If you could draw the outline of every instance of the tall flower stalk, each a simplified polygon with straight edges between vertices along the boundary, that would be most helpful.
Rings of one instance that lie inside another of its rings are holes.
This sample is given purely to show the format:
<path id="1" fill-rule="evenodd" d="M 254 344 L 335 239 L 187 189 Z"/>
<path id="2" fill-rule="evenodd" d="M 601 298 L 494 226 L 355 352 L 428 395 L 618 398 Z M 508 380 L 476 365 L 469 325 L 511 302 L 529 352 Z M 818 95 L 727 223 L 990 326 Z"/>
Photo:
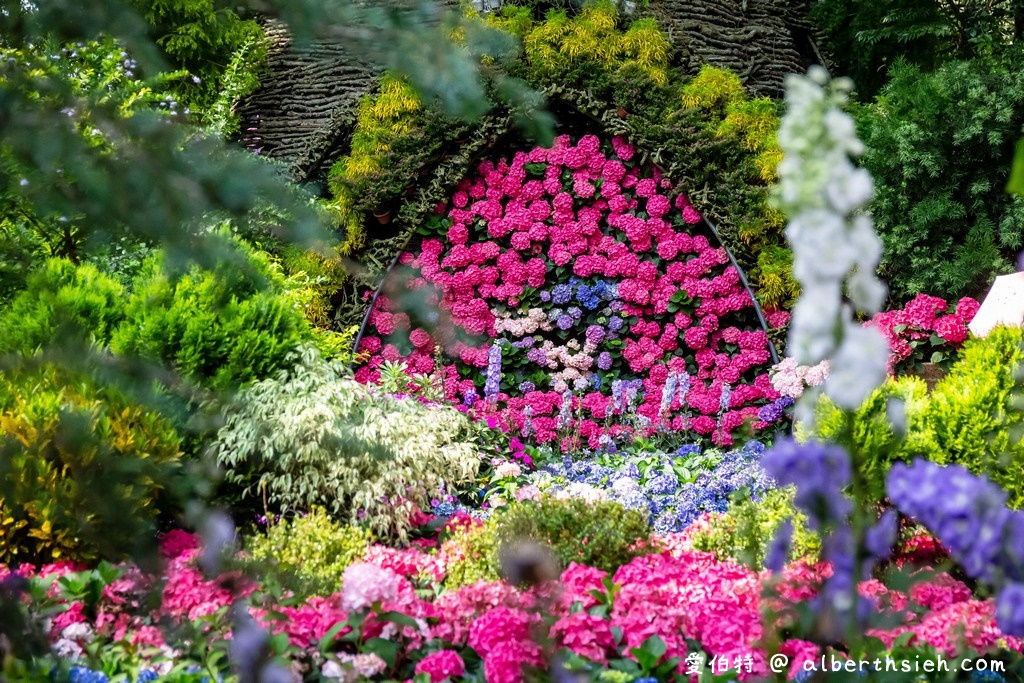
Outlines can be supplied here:
<path id="1" fill-rule="evenodd" d="M 822 67 L 812 67 L 807 77 L 791 76 L 786 81 L 788 110 L 781 123 L 778 138 L 783 154 L 775 197 L 778 207 L 791 217 L 785 232 L 794 256 L 794 275 L 803 290 L 792 316 L 789 350 L 800 364 L 812 365 L 831 358 L 831 372 L 823 390 L 838 406 L 855 410 L 885 378 L 888 346 L 880 331 L 854 323 L 854 313 L 873 314 L 880 310 L 886 296 L 886 286 L 875 276 L 883 248 L 870 217 L 860 211 L 874 195 L 873 183 L 868 172 L 854 166 L 852 159 L 864 152 L 852 118 L 842 110 L 853 84 L 847 79 L 830 80 Z M 818 391 L 811 391 L 803 401 L 804 408 L 813 404 Z M 807 418 L 810 410 L 800 411 Z"/>
<path id="2" fill-rule="evenodd" d="M 786 81 L 788 110 L 781 123 L 778 139 L 783 153 L 775 195 L 777 206 L 791 218 L 785 233 L 794 253 L 794 274 L 803 292 L 793 312 L 789 348 L 796 364 L 811 366 L 829 360 L 829 376 L 821 387 L 810 387 L 798 398 L 797 417 L 809 421 L 821 390 L 850 416 L 887 377 L 888 343 L 879 330 L 856 323 L 853 316 L 875 314 L 885 302 L 886 286 L 875 276 L 883 248 L 869 216 L 861 212 L 875 191 L 869 173 L 855 166 L 852 159 L 864 152 L 851 117 L 842 110 L 853 84 L 847 79 L 830 80 L 823 68 L 813 66 L 806 77 L 792 75 Z M 851 649 L 855 648 L 868 605 L 858 598 L 857 587 L 878 560 L 889 553 L 894 516 L 878 519 L 872 510 L 856 510 L 844 493 L 861 502 L 863 486 L 857 451 L 848 454 L 842 446 L 816 443 L 798 444 L 787 439 L 765 454 L 764 467 L 778 482 L 797 485 L 796 504 L 823 533 L 823 552 L 834 572 L 820 595 L 816 635 L 827 640 L 844 638 Z"/>

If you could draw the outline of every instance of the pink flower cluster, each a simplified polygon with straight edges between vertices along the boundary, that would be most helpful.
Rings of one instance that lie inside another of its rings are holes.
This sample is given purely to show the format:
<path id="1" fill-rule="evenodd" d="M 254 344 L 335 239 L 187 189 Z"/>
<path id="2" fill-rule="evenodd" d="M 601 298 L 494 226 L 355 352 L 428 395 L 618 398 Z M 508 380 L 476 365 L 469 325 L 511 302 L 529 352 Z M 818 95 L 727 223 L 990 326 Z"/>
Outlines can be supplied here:
<path id="1" fill-rule="evenodd" d="M 291 645 L 303 651 L 315 651 L 324 635 L 348 621 L 351 610 L 367 611 L 377 602 L 382 612 L 396 612 L 412 620 L 400 625 L 371 611 L 363 622 L 362 640 L 382 638 L 398 645 L 397 657 L 434 682 L 465 676 L 467 664 L 457 652 L 470 647 L 483 660 L 484 678 L 501 683 L 522 683 L 526 667 L 546 667 L 552 652 L 543 645 L 550 642 L 599 664 L 627 656 L 651 636 L 658 635 L 668 647 L 664 657 L 686 657 L 689 641 L 699 643 L 705 654 L 726 661 L 751 661 L 752 670 L 739 673 L 742 680 L 767 674 L 766 655 L 757 644 L 775 638 L 774 628 L 789 629 L 792 608 L 813 598 L 832 571 L 828 564 L 791 563 L 776 578 L 689 548 L 685 533 L 658 538 L 659 552 L 635 558 L 612 574 L 615 597 L 607 611 L 594 610 L 607 590 L 607 572 L 572 562 L 556 584 L 520 590 L 503 582 L 480 582 L 449 590 L 417 591 L 406 576 L 426 577 L 428 553 L 372 550 L 367 556 L 400 568 L 401 573 L 367 562 L 349 566 L 341 593 L 310 598 L 303 603 L 249 608 L 273 632 L 286 634 Z M 152 624 L 162 619 L 176 624 L 216 614 L 233 599 L 222 581 L 205 581 L 194 567 L 196 549 L 182 551 L 165 568 L 164 604 L 155 612 L 146 613 L 144 593 L 159 581 L 130 566 L 107 590 L 90 616 L 80 603 L 70 603 L 51 620 L 51 638 L 75 652 L 73 637 L 102 637 L 169 651 L 162 632 Z M 1020 652 L 1024 643 L 997 630 L 992 600 L 976 600 L 968 586 L 946 574 L 929 572 L 904 593 L 871 579 L 860 584 L 860 593 L 873 601 L 893 627 L 867 631 L 887 644 L 908 633 L 912 644 L 928 644 L 950 657 L 961 656 L 968 647 L 983 655 L 1003 647 Z M 372 666 L 376 674 L 386 672 L 383 662 L 338 641 L 333 647 L 343 648 L 324 664 L 324 674 L 348 680 L 346 671 Z M 792 639 L 781 642 L 780 651 L 791 658 L 791 676 L 822 652 L 817 644 Z M 229 637 L 226 621 L 215 616 L 208 621 L 209 637 Z M 63 575 L 75 568 L 56 565 L 38 573 L 25 568 L 25 575 Z M 776 591 L 769 599 L 762 593 L 769 581 Z M 334 637 L 341 639 L 351 628 L 346 624 Z M 774 611 L 777 621 L 765 621 L 763 615 Z M 0 566 L 0 577 L 10 573 Z"/>
<path id="2" fill-rule="evenodd" d="M 944 359 L 948 357 L 950 350 L 957 350 L 968 337 L 968 326 L 980 307 L 979 301 L 968 297 L 962 298 L 952 312 L 947 312 L 948 304 L 944 299 L 920 293 L 902 309 L 886 311 L 875 315 L 867 324 L 876 326 L 886 338 L 890 348 L 889 369 L 891 373 L 913 369 L 915 364 L 930 361 L 935 352 L 944 352 Z"/>
<path id="3" fill-rule="evenodd" d="M 486 368 L 506 388 L 490 392 L 486 410 L 501 417 L 506 428 L 527 433 L 537 443 L 558 439 L 564 392 L 572 391 L 571 422 L 593 448 L 604 434 L 624 430 L 627 411 L 646 419 L 650 428 L 686 429 L 730 444 L 729 432 L 756 416 L 758 407 L 779 397 L 763 370 L 770 359 L 768 336 L 757 325 L 752 301 L 724 248 L 714 246 L 697 226 L 702 218 L 658 169 L 630 165 L 635 150 L 619 137 L 604 151 L 598 137 L 589 134 L 573 145 L 567 136 L 558 137 L 553 147 L 516 153 L 511 160 L 481 162 L 476 176 L 464 179 L 435 219 L 437 236 L 424 239 L 417 250 L 400 255 L 400 289 L 424 291 L 426 303 L 439 306 L 439 322 L 428 329 L 414 325 L 394 294 L 377 297 L 359 350 L 369 359 L 356 373 L 358 381 L 376 382 L 382 362 L 402 360 L 413 373 L 432 373 L 436 348 L 443 352 L 446 399 L 459 404 L 470 391 L 480 396 L 488 389 Z M 613 403 L 612 382 L 616 380 L 641 379 L 643 394 L 630 409 Z M 662 402 L 669 373 L 687 373 L 689 390 Z M 492 367 L 494 345 L 502 348 L 502 367 Z"/>

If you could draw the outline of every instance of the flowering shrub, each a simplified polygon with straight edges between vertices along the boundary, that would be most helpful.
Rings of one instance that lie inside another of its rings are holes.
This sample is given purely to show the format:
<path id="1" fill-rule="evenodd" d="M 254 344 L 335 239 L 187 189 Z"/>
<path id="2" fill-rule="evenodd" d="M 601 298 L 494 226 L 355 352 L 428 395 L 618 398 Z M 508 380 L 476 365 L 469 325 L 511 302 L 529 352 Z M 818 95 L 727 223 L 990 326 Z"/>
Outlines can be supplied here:
<path id="1" fill-rule="evenodd" d="M 297 605 L 247 589 L 249 614 L 289 644 L 286 653 L 296 678 L 352 681 L 379 676 L 389 680 L 475 680 L 524 682 L 527 666 L 551 670 L 560 659 L 592 675 L 590 680 L 614 680 L 612 671 L 631 672 L 627 679 L 678 680 L 686 677 L 690 654 L 740 659 L 739 680 L 752 680 L 769 673 L 763 643 L 775 637 L 778 651 L 791 655 L 790 677 L 801 670 L 804 658 L 816 659 L 821 650 L 811 642 L 777 638 L 794 625 L 786 609 L 813 600 L 834 571 L 829 564 L 792 563 L 774 577 L 688 548 L 678 534 L 660 538 L 666 551 L 635 557 L 609 571 L 573 562 L 562 571 L 555 591 L 549 583 L 518 589 L 499 581 L 481 581 L 444 591 L 436 580 L 417 591 L 410 577 L 427 575 L 430 554 L 409 555 L 424 563 L 400 573 L 368 559 L 388 554 L 367 553 L 368 562 L 349 565 L 342 590 L 328 597 L 315 597 Z M 39 606 L 53 614 L 49 640 L 63 650 L 64 666 L 77 668 L 76 680 L 151 680 L 169 674 L 173 680 L 195 680 L 188 674 L 200 671 L 211 678 L 228 674 L 223 656 L 207 656 L 229 643 L 249 636 L 227 626 L 224 612 L 231 595 L 223 587 L 237 582 L 237 576 L 206 581 L 193 566 L 199 550 L 174 538 L 162 596 L 153 610 L 144 598 L 151 585 L 136 568 L 126 565 L 112 572 L 76 572 L 74 567 L 21 568 L 17 572 L 47 598 Z M 998 603 L 974 598 L 969 588 L 947 574 L 936 573 L 904 590 L 873 580 L 859 582 L 860 595 L 873 598 L 891 625 L 869 631 L 890 647 L 899 635 L 910 644 L 931 647 L 950 659 L 971 652 L 1019 657 L 1022 642 L 1001 632 L 995 624 Z M 780 602 L 769 605 L 761 595 L 763 586 L 778 578 Z M 91 609 L 85 609 L 84 581 L 98 581 L 98 596 Z M 763 608 L 782 607 L 778 624 L 762 621 Z M 155 627 L 158 619 L 177 628 L 164 631 Z M 0 581 L 10 573 L 0 566 Z M 198 631 L 187 630 L 192 619 Z"/>
<path id="2" fill-rule="evenodd" d="M 726 512 L 730 497 L 736 490 L 746 488 L 757 499 L 773 485 L 757 462 L 764 449 L 762 444 L 752 440 L 740 448 L 721 454 L 714 452 L 702 455 L 696 446 L 685 446 L 674 452 L 611 456 L 573 462 L 568 456 L 560 463 L 549 464 L 531 475 L 531 480 L 555 496 L 588 500 L 613 500 L 632 510 L 640 510 L 646 514 L 656 532 L 666 533 L 683 531 L 704 512 Z"/>
<path id="3" fill-rule="evenodd" d="M 472 404 L 483 398 L 488 411 L 500 414 L 507 426 L 540 443 L 561 439 L 564 449 L 584 440 L 596 448 L 602 436 L 658 429 L 684 430 L 719 443 L 731 443 L 731 433 L 747 420 L 756 419 L 758 407 L 779 397 L 761 368 L 771 358 L 765 331 L 753 325 L 752 302 L 724 248 L 716 247 L 700 231 L 701 216 L 657 169 L 630 165 L 636 151 L 618 137 L 607 150 L 590 134 L 573 146 L 565 135 L 551 147 L 516 153 L 512 160 L 483 161 L 475 177 L 462 180 L 449 205 L 442 206 L 420 247 L 399 257 L 405 291 L 424 291 L 425 303 L 438 306 L 449 326 L 413 319 L 395 295 L 378 297 L 369 317 L 369 331 L 358 348 L 370 358 L 356 373 L 361 382 L 375 381 L 384 362 L 401 360 L 419 374 L 435 370 L 435 353 L 441 351 L 447 400 Z M 640 423 L 622 424 L 632 403 Z"/>
<path id="4" fill-rule="evenodd" d="M 923 363 L 934 363 L 947 370 L 969 333 L 967 327 L 980 307 L 979 302 L 969 297 L 961 298 L 953 311 L 948 312 L 948 303 L 943 299 L 921 293 L 900 309 L 877 313 L 868 324 L 877 327 L 885 336 L 890 348 L 889 373 L 896 375 L 912 372 L 921 372 Z"/>

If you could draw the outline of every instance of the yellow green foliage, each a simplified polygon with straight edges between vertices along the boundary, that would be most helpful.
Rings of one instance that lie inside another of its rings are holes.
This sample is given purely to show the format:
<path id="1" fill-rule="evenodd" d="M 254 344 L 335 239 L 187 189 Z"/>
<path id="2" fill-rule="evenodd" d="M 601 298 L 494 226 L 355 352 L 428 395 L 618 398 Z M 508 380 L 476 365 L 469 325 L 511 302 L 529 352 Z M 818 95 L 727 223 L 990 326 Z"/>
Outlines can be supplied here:
<path id="1" fill-rule="evenodd" d="M 177 467 L 181 453 L 179 437 L 170 422 L 134 404 L 114 390 L 101 387 L 88 378 L 48 365 L 31 370 L 5 371 L 0 379 L 0 564 L 94 559 L 106 552 L 122 553 L 155 533 L 156 497 Z"/>
<path id="2" fill-rule="evenodd" d="M 793 524 L 793 534 L 790 549 L 789 560 L 806 559 L 816 561 L 820 552 L 820 538 L 808 529 L 806 516 L 794 507 L 793 500 L 795 492 L 791 487 L 767 491 L 761 500 L 756 502 L 745 496 L 732 502 L 727 512 L 713 514 L 706 525 L 701 525 L 693 532 L 692 541 L 695 549 L 715 553 L 721 559 L 731 559 L 757 570 L 762 569 L 767 549 L 779 528 L 787 519 Z"/>
<path id="3" fill-rule="evenodd" d="M 739 76 L 727 70 L 706 65 L 701 68 L 699 72 L 682 90 L 682 102 L 684 107 L 704 109 L 724 115 L 726 109 L 729 105 L 745 100 L 747 97 Z"/>
<path id="4" fill-rule="evenodd" d="M 921 456 L 938 463 L 960 464 L 977 474 L 985 475 L 1006 489 L 1013 507 L 1024 507 L 1024 448 L 1017 433 L 1024 421 L 1020 407 L 1015 402 L 1021 393 L 1014 376 L 1024 357 L 1021 344 L 1024 333 L 1018 328 L 998 328 L 983 339 L 972 338 L 965 342 L 959 359 L 929 394 L 923 380 L 912 377 L 891 380 L 873 393 L 861 408 L 850 416 L 823 398 L 817 407 L 814 432 L 804 435 L 824 440 L 845 439 L 852 442 L 861 455 L 860 468 L 867 486 L 866 495 L 876 499 L 884 494 L 884 480 L 893 462 Z M 890 399 L 903 401 L 907 425 L 906 434 L 892 429 L 887 416 Z"/>
<path id="5" fill-rule="evenodd" d="M 372 536 L 367 530 L 354 526 L 343 526 L 331 519 L 322 507 L 314 506 L 307 515 L 281 520 L 268 526 L 266 533 L 257 535 L 250 539 L 247 548 L 252 558 L 256 561 L 285 587 L 300 597 L 312 595 L 330 595 L 340 590 L 344 571 L 347 566 L 361 559 L 372 540 Z"/>
<path id="6" fill-rule="evenodd" d="M 747 179 L 752 185 L 766 188 L 762 198 L 737 227 L 737 237 L 752 251 L 758 254 L 757 266 L 748 273 L 763 304 L 770 308 L 780 308 L 790 304 L 798 292 L 797 284 L 792 275 L 791 254 L 782 246 L 785 216 L 768 202 L 767 188 L 777 180 L 777 167 L 783 156 L 776 140 L 780 121 L 775 104 L 770 98 L 749 98 L 739 77 L 731 72 L 706 65 L 700 71 L 682 90 L 682 104 L 684 108 L 699 110 L 706 114 L 709 127 L 718 138 L 735 141 L 750 153 Z"/>
<path id="7" fill-rule="evenodd" d="M 359 105 L 357 121 L 352 136 L 350 153 L 336 162 L 328 174 L 328 182 L 335 199 L 334 205 L 338 222 L 346 231 L 347 239 L 340 248 L 340 253 L 347 255 L 364 245 L 365 239 L 362 218 L 353 207 L 359 196 L 358 186 L 385 170 L 384 163 L 391 146 L 396 139 L 411 132 L 415 128 L 422 105 L 416 93 L 408 83 L 393 74 L 386 73 L 381 80 L 379 93 L 362 97 Z"/>
<path id="8" fill-rule="evenodd" d="M 445 587 L 449 589 L 455 589 L 461 586 L 470 585 L 479 581 L 494 581 L 498 579 L 498 558 L 499 544 L 492 525 L 471 525 L 455 530 L 450 537 L 443 542 L 440 552 L 445 559 L 446 565 Z"/>
<path id="9" fill-rule="evenodd" d="M 581 12 L 571 18 L 563 11 L 551 11 L 544 22 L 533 24 L 529 11 L 518 8 L 507 8 L 499 15 L 488 20 L 492 25 L 512 31 L 523 39 L 526 56 L 532 67 L 539 72 L 553 75 L 570 67 L 591 61 L 611 70 L 636 67 L 657 85 L 667 85 L 670 44 L 665 34 L 659 29 L 656 21 L 650 18 L 634 21 L 624 31 L 619 28 L 619 14 L 611 2 L 596 2 L 586 6 Z"/>
<path id="10" fill-rule="evenodd" d="M 342 286 L 348 277 L 340 257 L 336 252 L 328 255 L 293 245 L 284 247 L 279 264 L 286 278 L 285 286 L 289 294 L 295 301 L 312 327 L 321 330 L 329 330 L 331 323 L 329 318 L 332 308 L 331 299 Z"/>

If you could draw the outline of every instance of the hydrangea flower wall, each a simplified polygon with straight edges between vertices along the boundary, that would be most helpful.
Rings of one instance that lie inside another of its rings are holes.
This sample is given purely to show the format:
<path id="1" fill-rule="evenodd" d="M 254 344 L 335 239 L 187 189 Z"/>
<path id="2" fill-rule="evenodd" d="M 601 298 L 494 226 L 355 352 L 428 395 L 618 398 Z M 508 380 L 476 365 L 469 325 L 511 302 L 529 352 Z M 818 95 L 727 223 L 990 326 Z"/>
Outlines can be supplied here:
<path id="1" fill-rule="evenodd" d="M 450 324 L 415 324 L 394 297 L 378 296 L 368 319 L 368 329 L 358 348 L 368 359 L 356 379 L 372 383 L 385 361 L 404 362 L 413 373 L 435 372 L 435 353 L 441 352 L 446 397 L 501 416 L 507 426 L 540 443 L 560 440 L 565 448 L 582 440 L 597 448 L 604 435 L 662 430 L 685 431 L 718 443 L 732 443 L 730 434 L 778 396 L 765 371 L 772 358 L 766 333 L 757 323 L 753 303 L 725 249 L 713 245 L 701 228 L 702 219 L 686 197 L 655 167 L 637 165 L 635 149 L 618 137 L 606 148 L 596 136 L 587 135 L 574 144 L 564 135 L 551 147 L 516 153 L 512 158 L 480 163 L 476 176 L 462 180 L 448 205 L 439 207 L 437 218 L 418 249 L 400 255 L 400 275 L 407 290 L 424 290 L 427 303 L 437 305 Z"/>

